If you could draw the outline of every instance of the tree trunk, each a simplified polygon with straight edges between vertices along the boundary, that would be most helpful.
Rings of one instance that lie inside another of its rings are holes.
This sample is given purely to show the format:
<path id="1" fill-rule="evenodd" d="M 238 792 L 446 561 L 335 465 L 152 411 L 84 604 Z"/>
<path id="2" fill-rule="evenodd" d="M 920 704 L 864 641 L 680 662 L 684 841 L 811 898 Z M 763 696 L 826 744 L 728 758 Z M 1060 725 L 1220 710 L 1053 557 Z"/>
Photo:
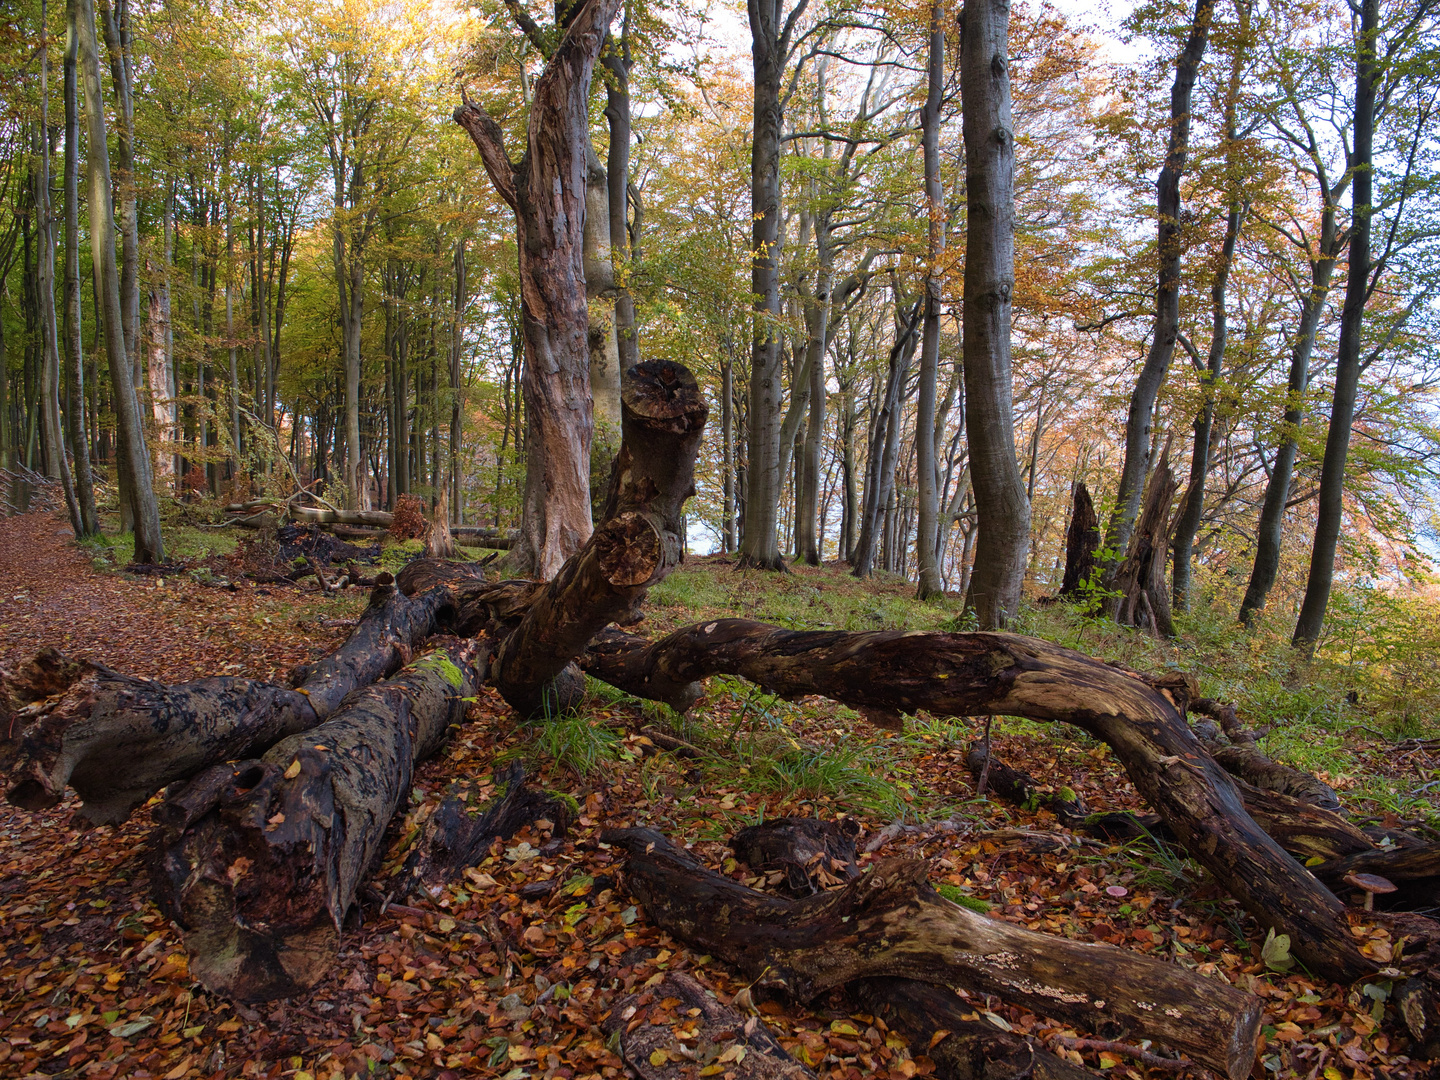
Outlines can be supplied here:
<path id="1" fill-rule="evenodd" d="M 1169 545 L 1171 508 L 1178 485 L 1169 464 L 1169 440 L 1148 483 L 1141 515 L 1131 535 L 1128 551 L 1116 574 L 1114 587 L 1116 592 L 1116 619 L 1118 624 L 1146 628 L 1156 637 L 1171 638 L 1175 636 L 1166 584 L 1165 563 Z"/>
<path id="2" fill-rule="evenodd" d="M 70 660 L 50 649 L 0 679 L 0 691 L 7 694 L 14 727 L 25 726 L 9 749 L 9 802 L 34 811 L 56 805 L 69 785 L 82 798 L 81 814 L 96 824 L 116 824 L 167 784 L 189 777 L 217 762 L 259 754 L 281 738 L 312 728 L 334 712 L 349 693 L 395 671 L 434 630 L 439 614 L 453 601 L 443 588 L 411 600 L 391 589 L 377 589 L 354 631 L 341 647 L 322 660 L 292 672 L 293 690 L 266 681 L 220 676 L 172 686 L 127 676 L 96 663 Z"/>
<path id="3" fill-rule="evenodd" d="M 104 105 L 100 79 L 94 10 L 90 0 L 75 0 L 79 33 L 79 66 L 85 89 L 92 254 L 96 261 L 96 270 L 117 431 L 120 469 L 134 518 L 136 562 L 162 563 L 165 557 L 158 508 L 153 490 L 149 454 L 146 447 L 122 318 L 121 283 L 115 260 L 115 229 Z"/>
<path id="4" fill-rule="evenodd" d="M 991 993 L 1064 1022 L 1091 1028 L 1102 1018 L 1122 1023 L 1136 1033 L 1190 1053 L 1195 1060 L 1236 1080 L 1248 1075 L 1254 1056 L 1262 1003 L 1252 996 L 1170 964 L 1113 946 L 1075 942 L 990 919 L 944 899 L 926 884 L 927 863 L 914 859 L 881 859 L 869 873 L 841 889 L 793 902 L 761 894 L 711 871 L 659 833 L 649 829 L 605 830 L 602 841 L 627 850 L 626 883 L 653 921 L 688 944 L 733 963 L 759 987 L 783 989 L 803 1002 L 863 977 L 896 976 Z"/>
<path id="5" fill-rule="evenodd" d="M 610 632 L 604 650 L 592 649 L 585 661 L 589 673 L 637 696 L 679 704 L 695 693 L 695 683 L 712 674 L 738 675 L 790 700 L 816 693 L 858 708 L 882 726 L 899 726 L 898 710 L 948 716 L 1003 714 L 1070 723 L 1111 745 L 1140 795 L 1160 813 L 1192 856 L 1208 868 L 1258 920 L 1292 936 L 1294 950 L 1315 972 L 1346 982 L 1374 969 L 1352 943 L 1342 905 L 1267 835 L 1246 812 L 1240 789 L 1201 747 L 1170 695 L 1189 696 L 1179 684 L 1154 684 L 1040 640 L 1001 634 L 935 634 L 883 631 L 864 633 L 790 631 L 744 620 L 721 620 L 684 628 L 655 643 Z"/>
<path id="6" fill-rule="evenodd" d="M 476 642 L 464 642 L 427 655 L 385 683 L 363 689 L 326 723 L 278 742 L 261 758 L 216 766 L 171 793 L 158 811 L 152 874 L 156 898 L 164 912 L 181 926 L 190 958 L 190 973 L 211 991 L 244 1001 L 267 1001 L 306 990 L 334 967 L 342 923 L 365 873 L 382 848 L 389 821 L 410 795 L 415 766 L 442 746 L 449 727 L 463 720 L 469 698 L 484 680 L 485 658 Z"/>
<path id="7" fill-rule="evenodd" d="M 1354 112 L 1354 143 L 1349 162 L 1352 173 L 1352 222 L 1350 234 L 1346 289 L 1341 318 L 1332 404 L 1319 487 L 1317 518 L 1306 589 L 1293 637 L 1294 646 L 1311 653 L 1321 634 L 1332 584 L 1344 505 L 1345 473 L 1361 368 L 1361 332 L 1365 306 L 1371 287 L 1372 156 L 1377 88 L 1380 73 L 1376 50 L 1379 27 L 1379 0 L 1362 0 L 1356 54 L 1356 82 Z"/>
<path id="8" fill-rule="evenodd" d="M 588 136 L 587 106 L 593 68 L 619 0 L 590 0 L 571 25 L 535 85 L 529 120 L 526 153 L 518 165 L 509 160 L 498 124 L 481 108 L 467 100 L 453 115 L 472 137 L 496 192 L 515 210 L 526 359 L 522 379 L 525 402 L 527 473 L 520 542 L 507 560 L 512 572 L 548 579 L 588 540 L 592 530 L 589 474 L 592 415 L 589 388 L 588 318 L 584 286 L 583 244 Z"/>
<path id="9" fill-rule="evenodd" d="M 979 526 L 975 563 L 966 600 L 984 630 L 1003 628 L 1018 611 L 1029 546 L 1030 508 L 1017 462 L 1014 442 L 1010 339 L 1012 295 L 1014 284 L 1014 149 L 1008 54 L 1009 0 L 972 0 L 961 14 L 961 89 L 966 167 L 966 255 L 964 275 L 963 344 L 967 436 Z"/>
<path id="10" fill-rule="evenodd" d="M 1099 520 L 1086 484 L 1082 481 L 1076 483 L 1073 492 L 1072 510 L 1067 535 L 1065 566 L 1059 597 L 1070 599 L 1085 599 L 1086 589 L 1096 585 L 1097 552 L 1100 542 Z"/>
<path id="11" fill-rule="evenodd" d="M 99 534 L 99 527 L 95 504 L 86 413 L 81 286 L 79 276 L 78 174 L 79 170 L 79 106 L 77 92 L 77 68 L 79 41 L 75 0 L 66 0 L 67 27 L 63 82 L 65 129 L 64 192 L 65 196 L 65 243 L 63 319 L 64 365 L 69 400 L 68 438 L 73 464 L 76 496 L 81 524 L 80 538 Z"/>
<path id="12" fill-rule="evenodd" d="M 1190 608 L 1191 563 L 1194 540 L 1202 520 L 1207 477 L 1209 468 L 1217 389 L 1223 368 L 1227 331 L 1226 295 L 1228 280 L 1246 206 L 1239 190 L 1241 171 L 1236 158 L 1238 150 L 1236 112 L 1250 30 L 1250 5 L 1243 0 L 1236 5 L 1240 31 L 1235 43 L 1225 101 L 1225 145 L 1229 196 L 1225 231 L 1211 286 L 1212 331 L 1206 366 L 1199 377 L 1203 400 L 1201 411 L 1195 419 L 1190 476 L 1176 521 L 1173 549 L 1173 598 L 1175 606 L 1184 611 Z"/>
<path id="13" fill-rule="evenodd" d="M 1197 0 L 1188 38 L 1177 62 L 1171 93 L 1170 126 L 1165 163 L 1157 179 L 1158 251 L 1159 266 L 1155 318 L 1150 348 L 1131 396 L 1126 426 L 1125 449 L 1116 502 L 1108 528 L 1107 547 L 1118 554 L 1126 550 L 1140 505 L 1149 459 L 1154 405 L 1174 355 L 1179 329 L 1179 298 L 1182 248 L 1181 237 L 1180 182 L 1186 167 L 1192 112 L 1192 94 L 1207 41 L 1214 10 L 1214 0 Z"/>
<path id="14" fill-rule="evenodd" d="M 537 599 L 518 628 L 497 648 L 493 678 L 504 699 L 526 716 L 549 710 L 550 715 L 576 704 L 583 693 L 583 678 L 571 662 L 602 627 L 636 609 L 648 590 L 683 560 L 682 506 L 694 490 L 693 471 L 708 410 L 697 383 L 684 367 L 667 361 L 646 362 L 626 373 L 622 395 L 623 439 L 616 461 L 602 524 L 582 550 L 570 558 Z"/>
<path id="15" fill-rule="evenodd" d="M 630 24 L 631 10 L 627 3 L 618 42 L 612 37 L 600 60 L 606 72 L 606 116 L 610 132 L 606 166 L 607 182 L 607 217 L 616 296 L 614 313 L 616 340 L 619 356 L 618 372 L 627 371 L 640 362 L 637 321 L 633 297 L 629 287 L 633 256 L 628 215 L 632 122 L 629 89 L 629 74 L 632 68 Z"/>
<path id="16" fill-rule="evenodd" d="M 936 399 L 940 357 L 941 277 L 940 261 L 946 242 L 944 193 L 941 182 L 939 140 L 943 91 L 946 32 L 946 10 L 943 0 L 933 0 L 930 12 L 927 95 L 921 118 L 928 233 L 928 244 L 917 399 L 916 444 L 918 523 L 916 538 L 916 558 L 918 573 L 917 598 L 923 601 L 942 595 L 944 590 L 937 547 L 939 509 L 936 418 Z"/>

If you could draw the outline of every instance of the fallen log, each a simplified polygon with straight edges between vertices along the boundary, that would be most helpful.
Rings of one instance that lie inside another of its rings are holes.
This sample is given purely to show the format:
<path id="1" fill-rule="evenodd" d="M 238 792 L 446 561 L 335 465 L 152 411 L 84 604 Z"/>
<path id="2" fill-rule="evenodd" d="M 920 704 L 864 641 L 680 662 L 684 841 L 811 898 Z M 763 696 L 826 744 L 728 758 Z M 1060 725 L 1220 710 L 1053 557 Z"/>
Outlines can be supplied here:
<path id="1" fill-rule="evenodd" d="M 416 661 L 397 676 L 357 692 L 337 714 L 319 726 L 276 743 L 261 758 L 217 766 L 170 790 L 154 813 L 158 827 L 152 839 L 152 887 L 160 908 L 182 928 L 191 974 L 210 990 L 243 1001 L 263 1001 L 293 994 L 311 986 L 334 965 L 342 922 L 365 872 L 381 849 L 388 823 L 410 793 L 414 767 L 441 746 L 449 726 L 463 719 L 467 699 L 483 680 L 485 657 L 478 642 L 453 643 Z"/>
<path id="2" fill-rule="evenodd" d="M 884 1018 L 889 1027 L 908 1038 L 913 1052 L 931 1057 L 940 1080 L 1017 1080 L 1032 1077 L 1071 1080 L 1094 1077 L 1094 1073 L 1074 1066 L 987 1021 L 974 1018 L 975 1009 L 948 988 L 897 976 L 855 980 L 846 989 L 862 1010 Z M 740 831 L 729 842 L 737 857 L 755 870 L 784 873 L 782 880 L 790 896 L 808 896 L 861 876 L 856 861 L 855 837 L 859 829 L 853 819 L 778 818 Z M 1059 839 L 1035 833 L 1045 839 Z"/>
<path id="3" fill-rule="evenodd" d="M 301 665 L 292 672 L 292 688 L 256 679 L 215 677 L 173 685 L 127 676 L 98 663 L 71 660 L 50 649 L 11 672 L 0 674 L 0 698 L 11 698 L 9 727 L 19 735 L 9 745 L 7 799 L 28 811 L 57 805 L 69 785 L 83 800 L 78 813 L 94 824 L 117 824 L 162 788 L 221 761 L 258 755 L 282 738 L 312 728 L 334 712 L 349 693 L 397 670 L 432 632 L 452 597 L 443 588 L 412 599 L 384 586 L 376 589 L 353 632 L 337 650 L 315 663 Z"/>
<path id="4" fill-rule="evenodd" d="M 1250 1073 L 1262 1005 L 1258 998 L 1171 964 L 1109 945 L 1075 942 L 987 918 L 944 899 L 926 884 L 927 864 L 917 860 L 881 859 L 868 874 L 840 889 L 795 901 L 764 895 L 709 870 L 656 830 L 638 829 L 606 830 L 600 840 L 627 851 L 626 884 L 652 921 L 677 937 L 736 966 L 758 986 L 783 990 L 804 1001 L 863 977 L 896 976 L 990 993 L 1058 1020 L 1090 1028 L 1108 1020 L 1121 1023 L 1138 1036 L 1160 1041 L 1235 1080 Z"/>
<path id="5" fill-rule="evenodd" d="M 860 632 L 794 631 L 734 618 L 685 627 L 656 642 L 610 632 L 605 651 L 591 650 L 585 661 L 591 674 L 636 695 L 671 702 L 695 694 L 694 684 L 713 674 L 738 675 L 789 700 L 818 694 L 864 710 L 926 710 L 938 716 L 1011 715 L 1073 724 L 1110 745 L 1136 788 L 1185 846 L 1261 922 L 1291 936 L 1293 951 L 1315 972 L 1344 983 L 1376 970 L 1353 942 L 1343 904 L 1290 856 L 1249 816 L 1238 784 L 1210 758 L 1186 724 L 1167 688 L 1047 642 L 1005 634 L 953 634 L 889 631 Z"/>
<path id="6" fill-rule="evenodd" d="M 602 522 L 581 550 L 567 560 L 553 580 L 534 597 L 518 626 L 499 644 L 494 661 L 493 680 L 505 700 L 524 716 L 551 715 L 577 705 L 584 692 L 584 677 L 572 663 L 599 629 L 637 609 L 647 592 L 684 559 L 683 504 L 694 491 L 693 470 L 709 408 L 693 376 L 684 366 L 668 361 L 649 361 L 633 366 L 622 379 L 622 443 L 614 465 Z"/>
<path id="7" fill-rule="evenodd" d="M 408 597 L 437 586 L 451 586 L 485 580 L 485 569 L 479 563 L 436 558 L 423 557 L 411 560 L 395 575 L 395 586 Z"/>
<path id="8" fill-rule="evenodd" d="M 1094 1080 L 1099 1074 L 1072 1064 L 987 1021 L 963 1019 L 977 1010 L 948 988 L 910 979 L 881 977 L 856 980 L 848 990 L 860 1006 L 909 1038 L 914 1054 L 928 1056 L 935 1064 L 935 1075 L 944 1080 Z"/>
<path id="9" fill-rule="evenodd" d="M 1353 888 L 1346 884 L 1346 878 L 1354 873 L 1377 875 L 1397 885 L 1396 893 L 1376 897 L 1376 906 L 1387 909 L 1414 910 L 1440 910 L 1440 843 L 1415 847 L 1370 848 L 1313 866 L 1311 872 L 1343 897 Z"/>
<path id="10" fill-rule="evenodd" d="M 1203 744 L 1219 764 L 1232 774 L 1257 787 L 1293 797 L 1330 811 L 1340 812 L 1343 807 L 1335 790 L 1311 774 L 1276 761 L 1259 750 L 1255 733 L 1248 730 L 1240 723 L 1235 705 L 1210 699 L 1199 699 L 1189 703 L 1189 711 L 1214 719 L 1225 739 L 1218 738 L 1218 734 L 1196 730 Z"/>
<path id="11" fill-rule="evenodd" d="M 401 896 L 419 890 L 432 895 L 466 868 L 481 862 L 495 839 L 507 840 L 526 826 L 548 820 L 553 838 L 563 838 L 575 816 L 570 805 L 554 795 L 526 785 L 523 765 L 517 760 L 497 773 L 496 779 L 504 788 L 503 793 L 481 812 L 474 814 L 460 797 L 447 798 L 425 822 L 405 864 L 397 891 Z"/>
<path id="12" fill-rule="evenodd" d="M 683 1080 L 701 1069 L 717 1066 L 716 1073 L 734 1080 L 812 1080 L 816 1074 L 792 1058 L 756 1016 L 745 1016 L 721 1004 L 688 974 L 676 972 L 667 974 L 657 986 L 618 1000 L 603 1028 L 618 1039 L 620 1056 L 641 1080 Z M 674 1031 L 681 1019 L 695 1032 L 681 1041 Z"/>

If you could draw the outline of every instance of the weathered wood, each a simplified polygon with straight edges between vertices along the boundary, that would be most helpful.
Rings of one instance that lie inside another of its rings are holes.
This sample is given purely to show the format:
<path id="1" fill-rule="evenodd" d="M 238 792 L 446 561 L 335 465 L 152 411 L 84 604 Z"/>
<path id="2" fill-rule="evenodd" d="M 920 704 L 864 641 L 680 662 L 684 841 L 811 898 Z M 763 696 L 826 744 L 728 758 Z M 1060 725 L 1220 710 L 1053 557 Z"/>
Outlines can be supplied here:
<path id="1" fill-rule="evenodd" d="M 1395 999 L 1398 1010 L 1414 1040 L 1415 1046 L 1413 1056 L 1426 1060 L 1440 1058 L 1440 994 L 1433 971 L 1430 977 L 1413 977 L 1405 981 L 1396 989 Z"/>
<path id="2" fill-rule="evenodd" d="M 756 1016 L 747 1017 L 721 1004 L 689 975 L 673 971 L 656 986 L 618 1000 L 604 1026 L 607 1032 L 618 1035 L 620 1056 L 641 1080 L 684 1080 L 706 1066 L 719 1065 L 721 1074 L 731 1080 L 813 1080 L 814 1073 L 792 1058 Z M 674 1031 L 681 1020 L 696 1033 L 682 1042 Z M 664 1006 L 667 1001 L 677 1002 L 669 1009 Z"/>
<path id="3" fill-rule="evenodd" d="M 942 1080 L 1094 1080 L 1099 1074 L 1067 1062 L 1021 1038 L 988 1022 L 962 1018 L 976 1009 L 946 987 L 903 978 L 883 977 L 857 980 L 847 988 L 860 1006 L 910 1038 L 912 1054 L 928 1056 L 935 1064 L 935 1075 Z"/>
<path id="4" fill-rule="evenodd" d="M 602 523 L 580 551 L 573 555 L 533 601 L 516 629 L 497 648 L 493 679 L 505 700 L 524 715 L 550 714 L 575 706 L 583 695 L 584 677 L 572 662 L 601 628 L 635 610 L 649 590 L 684 559 L 682 504 L 694 493 L 693 469 L 709 407 L 692 374 L 681 365 L 667 361 L 642 362 L 625 373 L 622 384 L 622 443 L 614 468 Z"/>
<path id="5" fill-rule="evenodd" d="M 819 694 L 863 710 L 928 711 L 938 716 L 1011 715 L 1072 724 L 1109 744 L 1142 797 L 1161 815 L 1187 850 L 1263 923 L 1291 936 L 1293 950 L 1316 972 L 1345 983 L 1376 970 L 1354 945 L 1342 905 L 1251 819 L 1237 783 L 1210 758 L 1186 724 L 1174 698 L 1186 696 L 1183 686 L 1162 686 L 1048 642 L 1006 634 L 950 634 L 892 631 L 792 631 L 751 621 L 729 619 L 689 626 L 653 643 L 630 637 L 632 652 L 616 664 L 618 633 L 607 636 L 609 655 L 586 657 L 589 672 L 606 681 L 609 668 L 624 668 L 616 683 L 631 693 L 664 701 L 684 697 L 700 679 L 716 674 L 738 675 L 790 700 Z"/>
<path id="6" fill-rule="evenodd" d="M 218 762 L 257 755 L 282 738 L 312 728 L 334 712 L 349 693 L 397 670 L 432 632 L 452 597 L 443 589 L 412 598 L 384 586 L 376 589 L 353 632 L 337 650 L 320 660 L 294 669 L 291 689 L 265 681 L 235 677 L 215 677 L 171 685 L 124 675 L 98 663 L 69 660 L 51 649 L 0 678 L 0 696 L 8 694 L 20 736 L 10 747 L 8 800 L 31 811 L 54 806 L 70 786 L 83 799 L 79 814 L 97 824 L 117 824 L 167 784 L 189 777 Z"/>
<path id="7" fill-rule="evenodd" d="M 190 973 L 211 991 L 249 1002 L 290 995 L 313 985 L 334 964 L 341 925 L 363 875 L 381 849 L 388 823 L 410 794 L 414 767 L 441 746 L 449 726 L 463 719 L 467 701 L 483 680 L 485 657 L 478 643 L 465 641 L 426 655 L 386 682 L 364 688 L 350 697 L 343 709 L 323 724 L 275 744 L 260 758 L 215 767 L 170 790 L 155 812 L 158 827 L 152 841 L 152 886 L 163 911 L 181 926 L 190 959 Z"/>
<path id="8" fill-rule="evenodd" d="M 1171 613 L 1165 569 L 1172 523 L 1171 507 L 1178 489 L 1178 482 L 1169 463 L 1169 441 L 1148 481 L 1140 514 L 1130 538 L 1125 558 L 1117 571 L 1114 588 L 1119 593 L 1116 603 L 1116 619 L 1119 624 L 1149 629 L 1156 637 L 1174 638 L 1175 634 Z"/>
<path id="9" fill-rule="evenodd" d="M 852 817 L 834 821 L 796 817 L 781 817 L 744 829 L 732 836 L 730 846 L 739 860 L 758 872 L 780 876 L 773 886 L 784 895 L 799 897 L 813 895 L 829 887 L 858 877 L 856 842 L 861 827 Z"/>
<path id="10" fill-rule="evenodd" d="M 1096 556 L 1101 540 L 1098 517 L 1086 484 L 1082 481 L 1076 483 L 1073 492 L 1071 517 L 1067 532 L 1065 567 L 1059 594 L 1062 598 L 1084 599 L 1086 587 L 1097 581 L 1097 564 Z"/>
<path id="11" fill-rule="evenodd" d="M 1235 705 L 1210 699 L 1197 699 L 1189 704 L 1190 712 L 1213 718 L 1223 733 L 1223 739 L 1216 732 L 1202 730 L 1195 724 L 1199 737 L 1216 761 L 1232 774 L 1257 787 L 1282 793 L 1331 811 L 1340 812 L 1342 808 L 1338 793 L 1313 775 L 1275 761 L 1258 749 L 1256 733 L 1246 729 L 1240 721 Z"/>
<path id="12" fill-rule="evenodd" d="M 737 966 L 755 985 L 783 989 L 804 1001 L 863 977 L 898 976 L 994 994 L 1048 1016 L 1089 1028 L 1106 1019 L 1124 1024 L 1139 1036 L 1163 1042 L 1236 1080 L 1250 1073 L 1262 1004 L 1251 995 L 1167 963 L 1128 950 L 1039 934 L 978 914 L 944 899 L 926 884 L 927 864 L 913 859 L 882 859 L 866 875 L 841 889 L 792 902 L 756 892 L 709 870 L 658 832 L 647 829 L 605 830 L 600 839 L 627 851 L 626 883 L 652 920 L 672 934 Z"/>
<path id="13" fill-rule="evenodd" d="M 1089 812 L 1078 795 L 1072 791 L 1049 792 L 1041 790 L 1040 784 L 1027 772 L 1017 769 L 998 759 L 991 751 L 987 751 L 982 741 L 971 744 L 966 756 L 966 767 L 977 780 L 983 771 L 986 775 L 988 787 L 1004 800 L 1014 805 L 1035 809 L 1044 808 L 1049 810 L 1066 825 L 1078 828 L 1084 825 Z"/>
<path id="14" fill-rule="evenodd" d="M 438 585 L 448 587 L 476 581 L 483 582 L 486 577 L 485 568 L 476 562 L 424 557 L 411 560 L 396 574 L 395 583 L 400 592 L 408 596 L 423 592 Z"/>
<path id="15" fill-rule="evenodd" d="M 551 823 L 553 838 L 561 838 L 566 834 L 574 817 L 570 805 L 554 795 L 526 785 L 523 765 L 517 760 L 496 774 L 496 778 L 505 791 L 481 812 L 474 812 L 458 797 L 447 798 L 425 822 L 406 862 L 399 888 L 401 895 L 419 889 L 432 893 L 469 867 L 481 862 L 494 839 L 507 840 L 526 826 L 545 819 Z"/>
<path id="16" fill-rule="evenodd" d="M 1372 846 L 1312 867 L 1313 874 L 1343 897 L 1355 891 L 1343 881 L 1351 873 L 1375 874 L 1388 879 L 1398 887 L 1396 893 L 1375 897 L 1376 906 L 1385 909 L 1414 910 L 1440 910 L 1440 843 L 1414 847 L 1376 848 Z"/>

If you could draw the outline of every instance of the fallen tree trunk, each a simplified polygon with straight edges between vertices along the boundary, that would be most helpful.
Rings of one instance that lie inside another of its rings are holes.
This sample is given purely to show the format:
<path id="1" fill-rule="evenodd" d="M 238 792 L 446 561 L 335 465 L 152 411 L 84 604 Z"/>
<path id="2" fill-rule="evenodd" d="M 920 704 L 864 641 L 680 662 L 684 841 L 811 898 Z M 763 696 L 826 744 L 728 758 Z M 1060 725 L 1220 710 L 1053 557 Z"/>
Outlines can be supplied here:
<path id="1" fill-rule="evenodd" d="M 1343 905 L 1257 825 L 1246 810 L 1241 790 L 1199 745 L 1171 694 L 1184 698 L 1184 689 L 1150 682 L 1044 641 L 1005 634 L 956 634 L 886 631 L 856 633 L 795 631 L 733 618 L 686 627 L 654 643 L 630 636 L 628 650 L 619 647 L 620 634 L 608 634 L 606 651 L 592 650 L 585 660 L 589 673 L 638 696 L 669 702 L 686 700 L 699 680 L 714 674 L 739 675 L 789 700 L 816 694 L 871 712 L 926 710 L 940 716 L 1000 714 L 1071 723 L 1110 745 L 1137 789 L 1186 847 L 1261 922 L 1291 936 L 1293 950 L 1313 971 L 1344 983 L 1376 970 L 1353 943 Z"/>
<path id="2" fill-rule="evenodd" d="M 320 661 L 294 669 L 291 689 L 263 680 L 219 676 L 173 686 L 125 675 L 97 663 L 70 660 L 50 649 L 0 679 L 0 699 L 9 694 L 12 715 L 7 726 L 19 734 L 10 745 L 8 800 L 31 811 L 55 806 L 69 785 L 83 799 L 80 814 L 95 824 L 117 824 L 162 788 L 218 762 L 258 755 L 282 738 L 312 728 L 334 712 L 349 693 L 397 670 L 435 629 L 437 619 L 452 601 L 443 588 L 412 599 L 384 586 L 375 590 L 354 631 L 338 649 Z"/>
<path id="3" fill-rule="evenodd" d="M 1381 876 L 1398 887 L 1394 894 L 1375 896 L 1376 907 L 1408 910 L 1440 910 L 1440 843 L 1414 847 L 1392 848 L 1370 848 L 1311 867 L 1312 874 L 1343 896 L 1354 888 L 1344 882 L 1347 876 L 1355 873 Z"/>
<path id="4" fill-rule="evenodd" d="M 1206 731 L 1198 724 L 1194 726 L 1198 736 L 1216 761 L 1232 774 L 1259 788 L 1275 791 L 1335 812 L 1341 811 L 1341 802 L 1335 790 L 1311 774 L 1275 761 L 1258 749 L 1256 734 L 1246 729 L 1239 720 L 1235 705 L 1208 699 L 1198 699 L 1190 703 L 1189 711 L 1214 719 L 1219 730 Z"/>
<path id="5" fill-rule="evenodd" d="M 183 929 L 192 974 L 210 990 L 244 1001 L 263 1001 L 296 993 L 312 985 L 334 965 L 342 921 L 364 874 L 381 848 L 388 823 L 410 793 L 414 767 L 441 746 L 449 726 L 463 719 L 467 701 L 483 680 L 485 658 L 478 643 L 465 641 L 427 655 L 387 682 L 362 689 L 326 723 L 273 745 L 261 758 L 217 766 L 170 790 L 155 812 L 158 827 L 152 841 L 152 884 L 160 908 Z"/>
<path id="6" fill-rule="evenodd" d="M 1039 934 L 972 912 L 943 898 L 926 884 L 924 861 L 883 858 L 866 875 L 841 889 L 793 902 L 759 893 L 711 871 L 659 833 L 648 829 L 605 830 L 600 839 L 627 851 L 626 883 L 652 920 L 672 934 L 735 965 L 758 986 L 782 989 L 805 1001 L 861 978 L 895 976 L 992 993 L 1045 1015 L 1089 1029 L 1109 1019 L 1122 1024 L 1138 1035 L 1165 1043 L 1235 1080 L 1250 1073 L 1262 1004 L 1251 995 L 1173 965 L 1123 949 Z"/>
<path id="7" fill-rule="evenodd" d="M 988 1022 L 964 1019 L 976 1010 L 948 988 L 898 976 L 855 980 L 846 989 L 863 1010 L 884 1018 L 889 1027 L 908 1038 L 913 1052 L 931 1057 L 940 1080 L 1020 1080 L 1031 1077 L 1070 1080 L 1095 1077 L 1090 1071 L 1075 1067 Z M 784 894 L 796 897 L 814 895 L 831 886 L 860 878 L 855 843 L 858 826 L 850 817 L 838 821 L 789 817 L 774 819 L 739 831 L 729 842 L 738 859 L 754 870 L 765 872 L 770 886 L 784 885 Z"/>
<path id="8" fill-rule="evenodd" d="M 622 443 L 615 462 L 602 522 L 581 550 L 567 560 L 553 580 L 535 596 L 519 625 L 497 648 L 493 679 L 504 699 L 523 715 L 553 714 L 576 705 L 584 693 L 584 677 L 572 663 L 599 630 L 636 609 L 650 587 L 662 580 L 684 557 L 682 505 L 694 491 L 693 469 L 708 411 L 702 392 L 688 369 L 669 361 L 647 361 L 631 368 L 622 379 Z"/>
<path id="9" fill-rule="evenodd" d="M 963 1016 L 975 1014 L 975 1009 L 948 988 L 911 979 L 883 977 L 857 980 L 848 990 L 864 1010 L 884 1019 L 891 1028 L 906 1034 L 915 1053 L 931 1057 L 939 1080 L 1094 1080 L 1099 1074 L 1061 1059 L 1014 1034 L 1003 1031 L 987 1021 L 967 1020 Z"/>

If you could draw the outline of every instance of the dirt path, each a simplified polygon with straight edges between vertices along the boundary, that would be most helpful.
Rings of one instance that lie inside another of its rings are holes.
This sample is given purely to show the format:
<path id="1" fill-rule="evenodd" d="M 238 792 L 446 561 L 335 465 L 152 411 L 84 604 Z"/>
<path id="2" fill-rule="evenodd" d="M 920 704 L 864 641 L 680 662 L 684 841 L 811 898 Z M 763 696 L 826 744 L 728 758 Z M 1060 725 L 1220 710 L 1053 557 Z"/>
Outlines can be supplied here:
<path id="1" fill-rule="evenodd" d="M 165 579 L 136 577 L 95 569 L 89 556 L 73 545 L 71 528 L 56 516 L 41 513 L 0 518 L 0 667 L 28 659 L 43 647 L 54 647 L 74 657 L 102 662 L 128 674 L 174 682 L 223 673 L 273 679 L 338 642 L 345 632 L 301 629 L 311 605 L 335 615 L 335 601 L 311 601 L 308 594 L 242 585 L 235 591 L 203 586 L 184 575 Z M 347 605 L 357 608 L 364 600 L 351 597 Z"/>

